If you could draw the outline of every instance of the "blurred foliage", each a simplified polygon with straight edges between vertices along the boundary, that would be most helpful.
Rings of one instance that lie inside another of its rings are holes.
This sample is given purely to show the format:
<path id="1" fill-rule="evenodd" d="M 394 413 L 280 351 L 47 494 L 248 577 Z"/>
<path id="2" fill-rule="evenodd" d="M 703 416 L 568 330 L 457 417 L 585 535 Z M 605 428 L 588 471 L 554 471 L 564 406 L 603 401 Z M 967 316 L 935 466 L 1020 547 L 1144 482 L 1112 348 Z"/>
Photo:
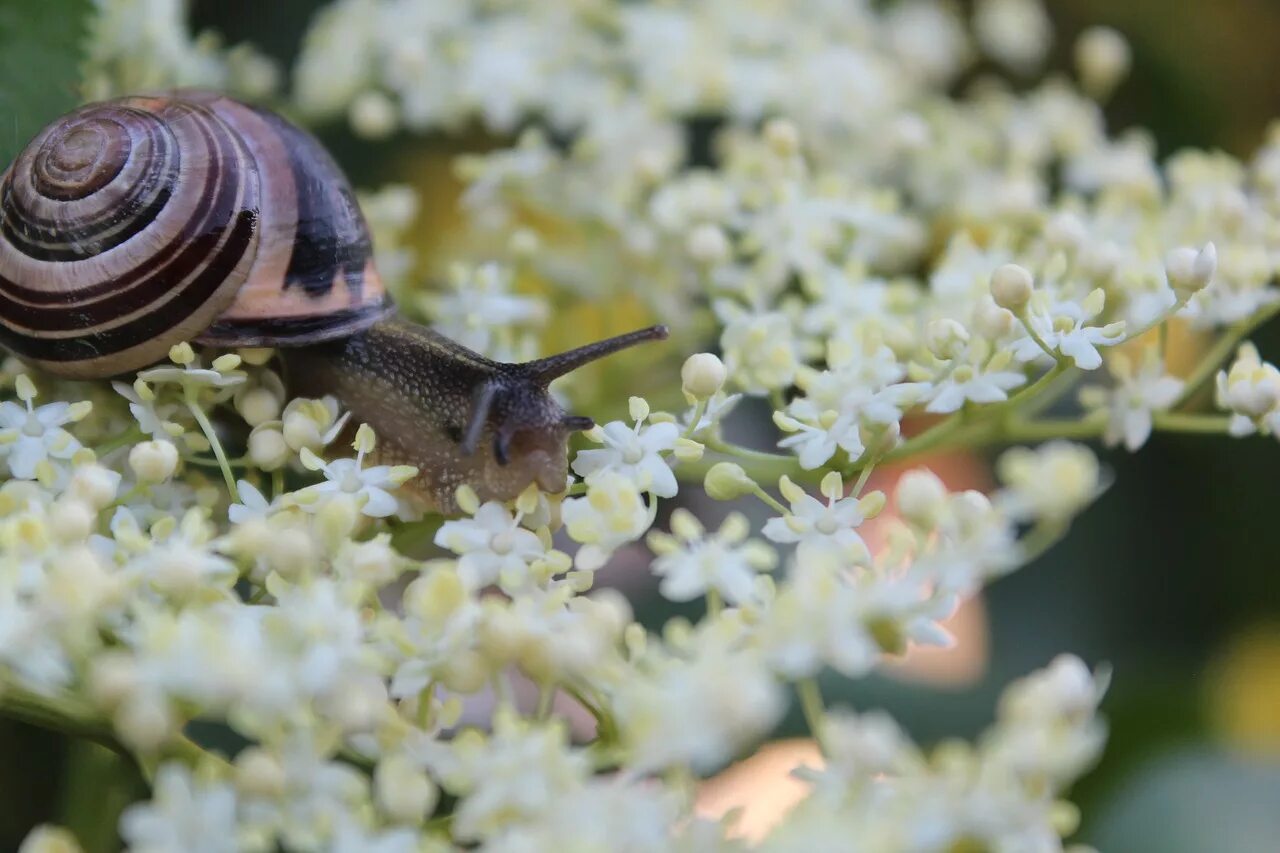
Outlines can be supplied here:
<path id="1" fill-rule="evenodd" d="M 0 0 L 0 100 L 0 164 L 8 164 L 21 148 L 49 119 L 78 105 L 77 89 L 89 14 L 92 10 L 92 0 Z"/>

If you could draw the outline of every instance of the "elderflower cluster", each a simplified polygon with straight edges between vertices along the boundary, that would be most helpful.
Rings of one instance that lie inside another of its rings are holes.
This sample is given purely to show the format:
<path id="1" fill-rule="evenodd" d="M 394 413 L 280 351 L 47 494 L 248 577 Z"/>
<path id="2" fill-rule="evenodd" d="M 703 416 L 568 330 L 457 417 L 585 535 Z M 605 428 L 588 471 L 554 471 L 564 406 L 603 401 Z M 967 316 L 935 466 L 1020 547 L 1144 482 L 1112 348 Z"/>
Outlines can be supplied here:
<path id="1" fill-rule="evenodd" d="M 97 10 L 87 38 L 88 53 L 83 73 L 85 93 L 91 100 L 174 88 L 214 88 L 257 100 L 270 96 L 280 85 L 281 72 L 276 62 L 248 43 L 226 47 L 218 33 L 209 30 L 194 35 L 187 24 L 187 5 L 181 0 L 93 0 Z"/>
<path id="2" fill-rule="evenodd" d="M 1250 160 L 1188 149 L 1161 163 L 1143 131 L 1109 132 L 1099 105 L 1123 81 L 1131 56 L 1119 32 L 1087 29 L 1074 47 L 1075 75 L 1042 74 L 1054 37 L 1040 0 L 865 2 L 331 0 L 311 20 L 287 89 L 289 114 L 315 124 L 344 117 L 362 138 L 445 133 L 477 123 L 493 134 L 493 147 L 458 158 L 457 239 L 430 243 L 432 280 L 419 276 L 418 190 L 397 184 L 361 196 L 382 276 L 402 312 L 489 359 L 518 362 L 589 336 L 575 320 L 668 324 L 672 339 L 557 384 L 551 392 L 601 423 L 572 441 L 564 490 L 483 501 L 479 482 L 458 489 L 455 516 L 423 515 L 412 466 L 383 464 L 376 425 L 353 422 L 339 397 L 297 398 L 274 351 L 173 347 L 166 362 L 108 382 L 62 382 L 7 359 L 0 371 L 0 711 L 114 744 L 144 769 L 148 792 L 119 816 L 119 836 L 133 850 L 557 850 L 573 837 L 583 850 L 741 850 L 733 821 L 698 818 L 698 783 L 772 738 L 795 696 L 823 762 L 805 772 L 806 798 L 759 842 L 759 849 L 1064 850 L 1078 822 L 1065 793 L 1101 753 L 1106 673 L 1067 655 L 1008 687 L 991 727 L 973 743 L 918 744 L 885 713 L 823 707 L 817 677 L 865 678 L 914 647 L 951 645 L 944 623 L 965 600 L 1053 546 L 1109 484 L 1109 469 L 1084 440 L 1137 451 L 1157 433 L 1280 434 L 1280 374 L 1245 338 L 1280 308 L 1280 124 Z M 85 83 L 88 95 L 188 85 L 221 87 L 260 101 L 274 86 L 274 70 L 258 54 L 191 33 L 176 1 L 98 0 Z M 991 446 L 997 484 L 988 491 L 949 486 L 921 462 Z M 610 583 L 621 570 L 694 615 L 651 628 Z M 1193 367 L 1170 371 L 1171 327 L 1204 339 Z M 26 841 L 30 850 L 75 849 L 65 830 L 40 826 Z M 1204 391 L 1216 378 L 1216 411 L 1204 411 Z"/>

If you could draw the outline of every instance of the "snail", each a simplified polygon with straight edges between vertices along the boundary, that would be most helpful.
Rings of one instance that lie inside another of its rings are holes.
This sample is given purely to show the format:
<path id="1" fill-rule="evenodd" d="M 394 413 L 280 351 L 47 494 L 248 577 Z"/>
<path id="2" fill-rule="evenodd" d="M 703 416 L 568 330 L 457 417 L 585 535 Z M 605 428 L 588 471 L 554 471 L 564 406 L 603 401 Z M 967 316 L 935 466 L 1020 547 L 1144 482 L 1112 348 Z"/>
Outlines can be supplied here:
<path id="1" fill-rule="evenodd" d="M 589 417 L 568 415 L 548 392 L 549 382 L 586 363 L 638 343 L 666 337 L 666 327 L 654 326 L 523 364 L 493 362 L 436 332 L 399 317 L 373 266 L 370 236 L 347 179 L 318 141 L 276 114 L 214 93 L 183 92 L 123 98 L 84 106 L 40 131 L 0 178 L 0 342 L 24 361 L 63 377 L 96 378 L 126 373 L 153 364 L 184 339 L 224 347 L 278 347 L 291 393 L 307 396 L 335 395 L 357 422 L 367 422 L 379 433 L 379 461 L 418 466 L 411 489 L 428 508 L 456 512 L 456 489 L 469 484 L 481 499 L 512 499 L 532 483 L 553 493 L 567 485 L 567 437 L 594 425 Z"/>

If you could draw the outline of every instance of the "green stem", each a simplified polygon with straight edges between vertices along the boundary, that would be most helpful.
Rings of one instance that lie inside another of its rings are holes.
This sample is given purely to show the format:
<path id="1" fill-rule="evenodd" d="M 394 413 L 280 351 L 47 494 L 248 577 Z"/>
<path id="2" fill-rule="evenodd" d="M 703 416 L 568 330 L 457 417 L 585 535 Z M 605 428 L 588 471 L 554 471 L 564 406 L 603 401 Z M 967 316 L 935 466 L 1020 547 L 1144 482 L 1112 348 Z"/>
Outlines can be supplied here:
<path id="1" fill-rule="evenodd" d="M 134 755 L 118 741 L 109 722 L 90 705 L 79 697 L 66 693 L 56 696 L 45 696 L 8 681 L 0 686 L 0 717 L 6 717 L 41 728 L 91 740 L 135 761 L 146 773 L 146 766 L 139 756 Z M 172 758 L 194 765 L 203 762 L 214 761 L 229 767 L 226 761 L 204 749 L 184 735 L 179 735 L 164 744 L 157 759 Z"/>
<path id="2" fill-rule="evenodd" d="M 788 508 L 757 484 L 752 493 L 768 506 L 785 516 L 789 513 Z"/>
<path id="3" fill-rule="evenodd" d="M 799 680 L 795 683 L 795 687 L 803 715 L 810 732 L 821 750 L 825 752 L 823 732 L 823 723 L 825 715 L 825 708 L 819 685 L 815 677 L 807 677 Z"/>
<path id="4" fill-rule="evenodd" d="M 239 502 L 238 491 L 233 473 L 224 450 L 212 424 L 199 404 L 188 394 L 186 401 L 186 405 L 207 438 L 222 471 L 229 494 L 235 502 Z"/>
<path id="5" fill-rule="evenodd" d="M 689 424 L 683 432 L 682 438 L 691 439 L 697 430 L 697 426 L 704 416 L 707 409 L 708 403 L 706 399 L 697 401 Z"/>
<path id="6" fill-rule="evenodd" d="M 849 496 L 855 498 L 859 496 L 866 485 L 878 461 L 878 457 L 871 459 L 865 464 L 860 473 L 858 479 L 849 493 Z"/>
<path id="7" fill-rule="evenodd" d="M 1225 415 L 1169 412 L 1162 412 L 1153 414 L 1153 421 L 1155 428 L 1162 431 L 1203 434 L 1227 434 L 1230 422 L 1230 417 Z"/>
<path id="8" fill-rule="evenodd" d="M 705 596 L 707 614 L 708 618 L 714 618 L 720 615 L 724 607 L 722 599 L 718 591 L 714 589 L 708 589 Z"/>

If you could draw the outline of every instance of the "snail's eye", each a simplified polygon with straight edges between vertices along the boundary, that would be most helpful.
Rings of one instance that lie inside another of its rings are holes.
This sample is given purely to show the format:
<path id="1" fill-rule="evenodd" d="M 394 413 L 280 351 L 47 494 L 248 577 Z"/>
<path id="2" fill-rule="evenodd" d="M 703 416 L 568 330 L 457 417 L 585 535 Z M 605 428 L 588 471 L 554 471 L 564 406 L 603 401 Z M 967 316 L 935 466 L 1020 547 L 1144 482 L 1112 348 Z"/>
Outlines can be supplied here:
<path id="1" fill-rule="evenodd" d="M 463 436 L 463 429 L 460 425 L 454 424 L 448 424 L 445 429 L 445 433 L 448 439 L 454 443 L 457 444 L 461 443 Z"/>

